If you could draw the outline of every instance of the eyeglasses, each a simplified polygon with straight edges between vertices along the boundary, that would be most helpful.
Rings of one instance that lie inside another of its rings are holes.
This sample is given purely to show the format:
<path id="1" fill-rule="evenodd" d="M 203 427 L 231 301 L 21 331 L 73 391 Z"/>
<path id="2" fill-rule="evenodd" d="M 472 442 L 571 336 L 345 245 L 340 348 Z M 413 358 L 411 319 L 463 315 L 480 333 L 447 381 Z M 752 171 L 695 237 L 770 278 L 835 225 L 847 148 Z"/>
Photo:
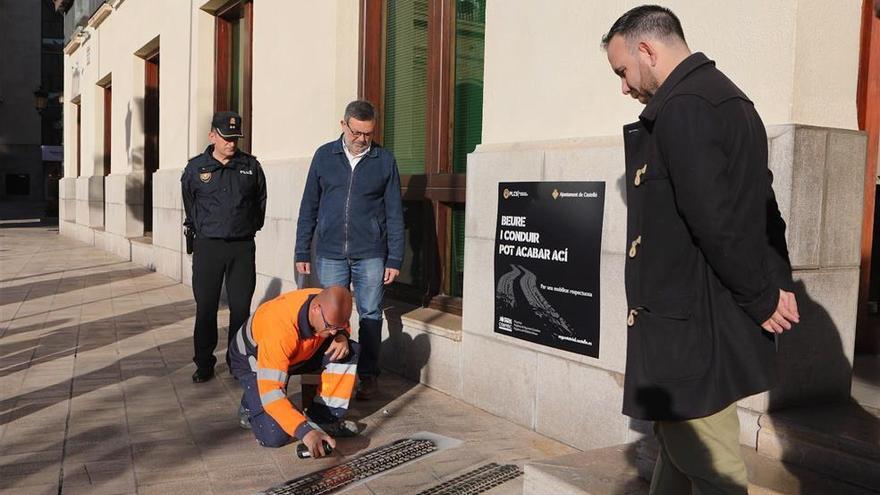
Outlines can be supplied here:
<path id="1" fill-rule="evenodd" d="M 323 312 L 323 307 L 319 306 L 319 310 L 322 317 L 323 323 L 326 331 L 332 331 L 336 332 L 345 331 L 348 325 L 333 325 L 328 322 Z"/>
<path id="2" fill-rule="evenodd" d="M 375 132 L 371 132 L 367 133 L 353 130 L 350 126 L 348 122 L 345 122 L 345 125 L 349 130 L 355 139 L 359 139 L 363 138 L 367 139 L 371 139 L 374 133 Z"/>

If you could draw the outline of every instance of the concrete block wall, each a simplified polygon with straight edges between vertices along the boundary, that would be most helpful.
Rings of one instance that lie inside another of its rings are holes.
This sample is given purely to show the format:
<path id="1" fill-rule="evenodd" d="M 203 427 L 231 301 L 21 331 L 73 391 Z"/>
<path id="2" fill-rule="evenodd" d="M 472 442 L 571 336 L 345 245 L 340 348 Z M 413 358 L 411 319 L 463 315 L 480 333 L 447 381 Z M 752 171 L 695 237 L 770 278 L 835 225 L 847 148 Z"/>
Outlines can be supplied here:
<path id="1" fill-rule="evenodd" d="M 154 248 L 152 244 L 141 239 L 136 239 L 130 241 L 131 256 L 129 260 L 140 265 L 152 271 L 156 271 Z"/>
<path id="2" fill-rule="evenodd" d="M 89 208 L 90 206 L 90 177 L 80 176 L 75 179 L 75 204 L 76 212 L 75 219 L 77 224 L 92 227 Z"/>
<path id="3" fill-rule="evenodd" d="M 89 227 L 104 229 L 104 176 L 92 176 L 86 178 L 86 189 L 88 210 L 87 217 L 87 224 Z"/>
<path id="4" fill-rule="evenodd" d="M 182 264 L 189 258 L 185 253 L 185 244 L 182 225 L 184 216 L 181 193 L 180 178 L 182 173 L 182 169 L 161 169 L 153 174 L 153 203 L 152 260 L 156 271 L 174 280 L 181 281 Z"/>
<path id="5" fill-rule="evenodd" d="M 105 196 L 106 219 L 105 232 L 124 237 L 127 235 L 126 221 L 129 216 L 130 209 L 126 204 L 126 182 L 127 174 L 121 173 L 111 174 L 105 178 Z"/>
<path id="6" fill-rule="evenodd" d="M 104 206 L 106 210 L 105 243 L 105 249 L 125 259 L 132 259 L 131 252 L 131 238 L 143 235 L 143 172 L 130 172 L 128 173 L 112 173 L 105 178 L 105 202 Z"/>
<path id="7" fill-rule="evenodd" d="M 772 409 L 812 402 L 848 399 L 850 392 L 858 294 L 864 170 L 867 139 L 862 132 L 802 126 L 777 126 L 769 129 L 771 161 L 770 165 L 776 179 L 774 184 L 787 225 L 787 236 L 802 322 L 794 331 L 783 335 L 779 341 L 781 367 L 778 387 L 745 404 L 759 410 Z"/>
<path id="8" fill-rule="evenodd" d="M 454 397 L 462 398 L 462 379 L 461 330 L 461 317 L 428 308 L 423 308 L 402 302 L 386 300 L 381 365 L 385 368 L 414 381 L 420 382 Z"/>
<path id="9" fill-rule="evenodd" d="M 76 178 L 64 177 L 59 180 L 59 217 L 60 227 L 63 228 L 63 223 L 76 222 Z"/>
<path id="10" fill-rule="evenodd" d="M 464 303 L 460 340 L 440 336 L 417 319 L 404 315 L 400 340 L 415 342 L 418 338 L 429 343 L 428 376 L 419 376 L 422 382 L 479 407 L 584 450 L 635 441 L 649 431 L 644 424 L 621 416 L 627 306 L 623 286 L 626 214 L 622 139 L 593 138 L 544 142 L 481 146 L 469 156 L 466 223 Z M 777 201 L 786 224 L 802 324 L 780 339 L 780 382 L 772 391 L 741 400 L 742 443 L 755 446 L 760 415 L 767 410 L 811 401 L 848 397 L 854 340 L 862 199 L 862 178 L 867 138 L 859 132 L 787 125 L 768 127 L 768 148 Z M 545 347 L 493 333 L 494 274 L 485 268 L 493 265 L 498 181 L 573 181 L 577 180 L 606 181 L 606 198 L 601 255 L 600 357 L 595 359 Z M 386 365 L 406 370 L 404 352 L 396 352 L 397 361 Z"/>
<path id="11" fill-rule="evenodd" d="M 95 246 L 110 252 L 124 259 L 132 260 L 131 238 L 143 236 L 143 172 L 138 172 L 111 174 L 107 176 L 83 176 L 60 179 L 59 187 L 59 227 L 61 234 Z M 142 248 L 137 259 L 145 265 L 154 268 L 155 264 L 151 250 L 146 250 Z M 154 195 L 158 190 L 154 184 Z"/>
<path id="12" fill-rule="evenodd" d="M 311 160 L 311 156 L 261 162 L 267 180 L 267 206 L 266 217 L 263 228 L 256 236 L 256 253 L 257 283 L 252 305 L 254 309 L 262 302 L 297 287 L 297 277 L 294 264 L 294 248 L 299 204 Z M 307 286 L 316 285 L 316 278 L 304 277 L 300 282 Z"/>
<path id="13" fill-rule="evenodd" d="M 626 213 L 622 139 L 592 138 L 523 144 L 482 146 L 469 157 L 465 245 L 465 277 L 462 340 L 464 388 L 463 399 L 489 411 L 582 449 L 588 449 L 628 442 L 634 437 L 629 420 L 620 413 L 625 355 L 625 318 L 627 307 L 622 283 L 626 242 Z M 494 333 L 494 272 L 486 268 L 494 265 L 495 227 L 497 211 L 497 183 L 512 181 L 585 181 L 606 181 L 605 219 L 603 223 L 600 270 L 600 355 L 597 359 L 557 350 Z"/>

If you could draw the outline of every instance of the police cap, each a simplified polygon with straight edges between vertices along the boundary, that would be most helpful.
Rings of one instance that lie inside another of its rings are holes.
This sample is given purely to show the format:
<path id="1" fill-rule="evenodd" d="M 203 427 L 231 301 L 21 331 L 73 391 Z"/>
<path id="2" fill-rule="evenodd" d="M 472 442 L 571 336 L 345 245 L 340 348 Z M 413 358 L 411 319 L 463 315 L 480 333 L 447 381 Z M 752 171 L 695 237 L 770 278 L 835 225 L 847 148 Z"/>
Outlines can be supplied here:
<path id="1" fill-rule="evenodd" d="M 231 111 L 221 111 L 215 113 L 212 120 L 212 126 L 223 138 L 239 138 L 243 137 L 242 130 L 242 118 L 237 112 Z"/>

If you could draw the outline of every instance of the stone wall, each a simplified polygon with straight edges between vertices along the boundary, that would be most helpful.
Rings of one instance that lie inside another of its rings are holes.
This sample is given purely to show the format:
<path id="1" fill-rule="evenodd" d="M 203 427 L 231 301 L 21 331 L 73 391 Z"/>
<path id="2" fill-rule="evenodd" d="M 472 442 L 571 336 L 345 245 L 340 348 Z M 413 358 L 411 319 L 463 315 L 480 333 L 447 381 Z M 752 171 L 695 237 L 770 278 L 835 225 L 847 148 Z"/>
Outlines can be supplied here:
<path id="1" fill-rule="evenodd" d="M 409 343 L 409 351 L 392 354 L 407 357 L 396 365 L 406 371 L 410 353 L 429 355 L 419 377 L 425 384 L 583 450 L 631 442 L 647 431 L 646 425 L 621 416 L 627 306 L 623 287 L 626 213 L 622 139 L 597 138 L 560 141 L 483 146 L 469 156 L 465 256 L 464 310 L 459 335 L 441 332 L 424 314 L 409 313 L 402 317 L 402 335 L 396 340 Z M 788 227 L 787 234 L 803 323 L 780 339 L 780 381 L 776 389 L 741 401 L 742 443 L 754 445 L 760 412 L 799 403 L 848 397 L 855 327 L 865 136 L 852 131 L 788 125 L 768 127 L 770 165 L 780 209 Z M 493 332 L 494 274 L 486 266 L 493 266 L 498 181 L 605 181 L 607 185 L 600 268 L 600 357 L 595 359 L 526 342 Z M 399 343 L 389 349 L 401 350 Z"/>

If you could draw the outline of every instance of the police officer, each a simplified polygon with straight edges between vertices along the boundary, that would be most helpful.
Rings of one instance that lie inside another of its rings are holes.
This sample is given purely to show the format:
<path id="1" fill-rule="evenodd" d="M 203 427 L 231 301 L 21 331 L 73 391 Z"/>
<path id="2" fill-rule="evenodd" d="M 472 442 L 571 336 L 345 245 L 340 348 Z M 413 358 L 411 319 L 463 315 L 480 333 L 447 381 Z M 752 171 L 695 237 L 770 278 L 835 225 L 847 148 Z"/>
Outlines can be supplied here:
<path id="1" fill-rule="evenodd" d="M 242 117 L 234 112 L 225 111 L 215 113 L 208 137 L 211 143 L 203 153 L 190 159 L 181 177 L 185 219 L 184 224 L 193 256 L 193 272 L 192 285 L 197 307 L 194 331 L 194 361 L 197 368 L 191 379 L 198 384 L 213 378 L 216 359 L 213 354 L 218 340 L 217 314 L 222 284 L 225 278 L 230 316 L 228 335 L 230 339 L 249 317 L 251 300 L 255 289 L 255 233 L 263 227 L 267 196 L 264 172 L 254 156 L 237 149 L 237 140 L 242 137 Z"/>

